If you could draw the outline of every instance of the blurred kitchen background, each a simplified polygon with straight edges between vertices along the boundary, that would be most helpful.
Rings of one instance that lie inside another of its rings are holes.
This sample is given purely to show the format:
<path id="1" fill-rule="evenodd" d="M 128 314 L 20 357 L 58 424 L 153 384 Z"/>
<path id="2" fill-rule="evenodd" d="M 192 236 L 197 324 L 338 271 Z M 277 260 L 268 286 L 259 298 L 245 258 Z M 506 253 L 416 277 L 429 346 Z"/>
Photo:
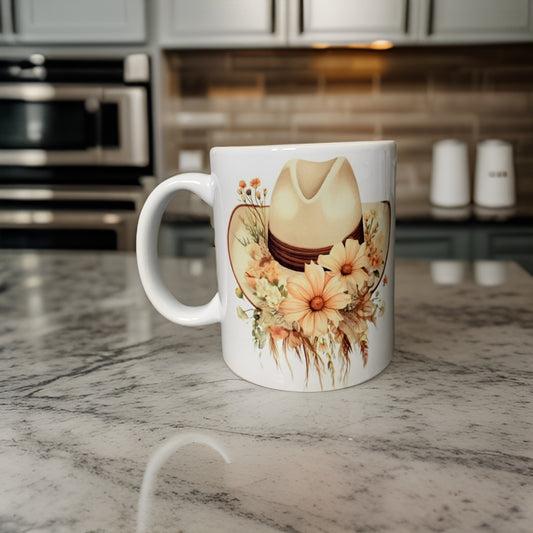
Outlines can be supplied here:
<path id="1" fill-rule="evenodd" d="M 178 171 L 209 171 L 209 149 L 214 146 L 392 139 L 398 143 L 397 192 L 397 256 L 442 260 L 517 260 L 532 272 L 533 264 L 533 0 L 228 0 L 0 0 L 0 248 L 99 249 L 133 250 L 135 227 L 140 206 L 154 185 Z M 477 143 L 498 138 L 512 145 L 517 202 L 503 206 L 464 205 L 443 207 L 429 203 L 434 143 L 451 138 L 467 144 L 470 184 L 473 188 Z M 205 256 L 213 242 L 209 208 L 196 197 L 182 192 L 168 207 L 160 234 L 160 253 L 166 255 Z"/>

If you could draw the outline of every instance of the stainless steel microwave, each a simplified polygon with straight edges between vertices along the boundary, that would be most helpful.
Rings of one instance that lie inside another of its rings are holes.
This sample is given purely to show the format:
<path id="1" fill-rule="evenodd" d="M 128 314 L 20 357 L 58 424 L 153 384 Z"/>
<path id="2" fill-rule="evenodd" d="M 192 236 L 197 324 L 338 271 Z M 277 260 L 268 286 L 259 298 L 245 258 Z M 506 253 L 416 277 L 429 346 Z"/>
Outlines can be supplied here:
<path id="1" fill-rule="evenodd" d="M 121 66 L 114 78 L 108 72 L 113 72 L 106 62 L 90 63 L 80 61 L 73 64 L 51 60 L 43 65 L 30 62 L 4 66 L 0 78 L 0 165 L 44 166 L 81 165 L 145 167 L 150 163 L 148 85 L 145 72 L 141 84 L 128 81 L 128 72 L 138 70 L 139 61 L 130 61 L 129 70 L 127 59 Z M 139 56 L 128 56 L 134 59 Z"/>
<path id="2" fill-rule="evenodd" d="M 0 163 L 11 165 L 111 165 L 146 166 L 148 162 L 148 130 L 146 89 L 142 87 L 58 85 L 40 83 L 28 84 L 12 84 L 0 84 Z"/>

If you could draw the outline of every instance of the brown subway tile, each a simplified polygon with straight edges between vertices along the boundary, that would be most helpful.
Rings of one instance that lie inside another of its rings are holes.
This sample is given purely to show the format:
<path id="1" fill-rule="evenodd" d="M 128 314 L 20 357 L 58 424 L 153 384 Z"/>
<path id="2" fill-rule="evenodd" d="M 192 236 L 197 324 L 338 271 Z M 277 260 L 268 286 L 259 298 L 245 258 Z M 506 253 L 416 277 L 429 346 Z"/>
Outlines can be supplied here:
<path id="1" fill-rule="evenodd" d="M 190 50 L 176 52 L 168 51 L 165 56 L 169 67 L 172 70 L 178 71 L 182 73 L 201 72 L 201 73 L 219 71 L 226 71 L 230 70 L 231 62 L 231 53 L 220 50 Z"/>
<path id="2" fill-rule="evenodd" d="M 219 128 L 228 127 L 230 124 L 230 116 L 228 113 L 220 112 L 199 112 L 181 111 L 174 116 L 173 118 L 177 127 L 184 129 L 196 129 L 203 128 L 207 129 L 212 128 Z"/>
<path id="3" fill-rule="evenodd" d="M 472 91 L 478 88 L 480 75 L 477 70 L 473 69 L 455 69 L 436 70 L 432 69 L 427 73 L 428 86 L 430 91 L 451 92 L 465 92 Z"/>
<path id="4" fill-rule="evenodd" d="M 308 112 L 306 113 L 296 113 L 291 116 L 291 125 L 300 131 L 307 130 L 321 130 L 348 131 L 356 133 L 372 135 L 376 133 L 376 121 L 372 115 L 350 115 L 345 113 L 331 112 Z"/>
<path id="5" fill-rule="evenodd" d="M 295 142 L 290 131 L 286 130 L 272 130 L 266 131 L 248 130 L 236 131 L 221 130 L 209 132 L 209 146 L 241 146 L 258 145 L 285 144 Z"/>
<path id="6" fill-rule="evenodd" d="M 474 91 L 470 92 L 440 91 L 430 92 L 428 99 L 432 108 L 440 110 L 448 109 L 453 111 L 462 110 L 471 112 L 488 113 L 516 113 L 521 114 L 528 111 L 529 103 L 528 94 L 523 92 L 484 92 Z"/>
<path id="7" fill-rule="evenodd" d="M 311 59 L 309 67 L 311 70 L 325 74 L 331 77 L 338 76 L 349 77 L 353 79 L 370 79 L 373 75 L 382 73 L 386 67 L 386 60 L 382 53 L 365 50 L 326 50 L 322 51 L 316 51 L 311 55 Z"/>
<path id="8" fill-rule="evenodd" d="M 353 95 L 364 94 L 371 94 L 374 88 L 374 84 L 373 79 L 355 80 L 349 78 L 343 79 L 332 79 L 327 77 L 322 81 L 323 91 L 326 95 L 333 94 L 349 94 Z"/>
<path id="9" fill-rule="evenodd" d="M 322 99 L 322 109 L 325 111 L 339 111 L 361 113 L 397 112 L 416 111 L 424 111 L 427 107 L 427 99 L 425 94 L 407 92 L 375 93 L 369 95 L 365 94 L 353 94 L 349 95 L 343 94 L 325 94 Z"/>
<path id="10" fill-rule="evenodd" d="M 312 68 L 313 55 L 308 53 L 308 51 L 272 50 L 252 50 L 245 51 L 237 50 L 232 55 L 231 68 L 235 71 L 274 72 L 281 72 L 308 71 Z"/>
<path id="11" fill-rule="evenodd" d="M 483 80 L 484 86 L 487 90 L 500 91 L 505 91 L 526 90 L 530 89 L 533 84 L 533 56 L 531 56 L 531 62 L 529 66 L 523 65 L 513 65 L 493 67 L 488 67 L 484 72 Z"/>
<path id="12" fill-rule="evenodd" d="M 382 120 L 382 130 L 384 135 L 419 135 L 423 136 L 430 135 L 438 135 L 444 138 L 451 136 L 466 135 L 473 134 L 477 121 L 477 116 L 473 114 L 442 114 L 422 113 L 418 114 L 410 113 L 401 113 L 384 116 Z"/>
<path id="13" fill-rule="evenodd" d="M 277 129 L 289 127 L 289 116 L 285 113 L 259 112 L 243 112 L 241 113 L 236 113 L 233 118 L 233 129 L 245 129 L 247 128 L 252 129 L 272 128 Z"/>
<path id="14" fill-rule="evenodd" d="M 312 72 L 302 71 L 288 75 L 285 72 L 276 72 L 270 73 L 266 72 L 264 76 L 265 90 L 266 94 L 270 95 L 283 94 L 313 94 L 317 92 L 319 88 L 319 76 Z"/>
<path id="15" fill-rule="evenodd" d="M 533 136 L 533 115 L 509 117 L 511 116 L 491 116 L 481 115 L 479 123 L 479 136 L 483 138 L 515 138 L 518 136 Z"/>

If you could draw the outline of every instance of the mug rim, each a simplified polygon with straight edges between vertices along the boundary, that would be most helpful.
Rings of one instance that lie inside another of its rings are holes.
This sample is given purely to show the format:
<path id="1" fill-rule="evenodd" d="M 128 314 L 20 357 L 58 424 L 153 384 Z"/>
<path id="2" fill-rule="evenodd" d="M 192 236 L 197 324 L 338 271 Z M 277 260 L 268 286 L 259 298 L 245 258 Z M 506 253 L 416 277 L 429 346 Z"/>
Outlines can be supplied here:
<path id="1" fill-rule="evenodd" d="M 220 146 L 212 147 L 209 152 L 211 156 L 219 152 L 252 151 L 290 151 L 304 149 L 312 149 L 340 147 L 357 147 L 355 146 L 380 148 L 383 147 L 396 147 L 397 143 L 393 140 L 373 140 L 369 141 L 350 141 L 328 142 L 306 143 L 273 144 L 267 145 L 244 145 Z"/>

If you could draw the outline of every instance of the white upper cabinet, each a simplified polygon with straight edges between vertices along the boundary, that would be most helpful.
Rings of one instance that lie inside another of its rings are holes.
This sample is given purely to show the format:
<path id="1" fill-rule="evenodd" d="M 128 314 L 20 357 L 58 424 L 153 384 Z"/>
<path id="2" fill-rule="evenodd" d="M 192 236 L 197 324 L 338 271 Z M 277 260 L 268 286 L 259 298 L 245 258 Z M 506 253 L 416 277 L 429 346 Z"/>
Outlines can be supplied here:
<path id="1" fill-rule="evenodd" d="M 425 0 L 421 6 L 421 41 L 426 44 L 459 44 L 533 41 L 533 0 Z"/>
<path id="2" fill-rule="evenodd" d="M 290 45 L 339 44 L 351 44 L 366 43 L 378 40 L 387 40 L 397 43 L 413 42 L 417 38 L 418 32 L 417 24 L 419 0 L 289 0 L 289 41 Z"/>
<path id="3" fill-rule="evenodd" d="M 143 42 L 145 38 L 144 0 L 14 0 L 15 41 L 22 43 L 129 43 Z"/>
<path id="4" fill-rule="evenodd" d="M 271 46 L 286 46 L 286 0 L 158 0 L 159 42 L 162 46 L 188 48 Z"/>
<path id="5" fill-rule="evenodd" d="M 14 42 L 14 31 L 12 9 L 12 5 L 13 5 L 11 0 L 0 0 L 0 43 L 9 43 Z"/>

